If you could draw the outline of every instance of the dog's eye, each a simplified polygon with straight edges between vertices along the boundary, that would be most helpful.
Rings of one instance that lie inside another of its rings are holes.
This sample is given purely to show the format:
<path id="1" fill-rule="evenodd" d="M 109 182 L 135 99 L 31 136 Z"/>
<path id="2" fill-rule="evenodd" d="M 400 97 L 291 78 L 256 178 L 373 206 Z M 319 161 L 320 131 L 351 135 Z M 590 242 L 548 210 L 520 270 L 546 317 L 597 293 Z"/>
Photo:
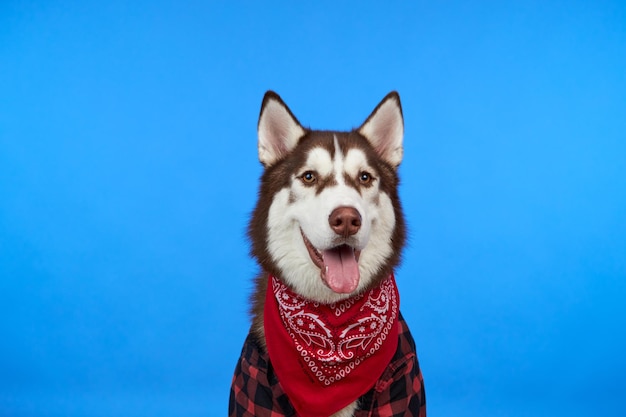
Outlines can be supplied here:
<path id="1" fill-rule="evenodd" d="M 372 176 L 368 172 L 364 171 L 359 174 L 359 182 L 364 185 L 370 184 L 372 180 Z"/>
<path id="2" fill-rule="evenodd" d="M 303 173 L 300 178 L 306 184 L 313 184 L 316 180 L 316 176 L 315 172 L 311 171 L 307 171 Z"/>

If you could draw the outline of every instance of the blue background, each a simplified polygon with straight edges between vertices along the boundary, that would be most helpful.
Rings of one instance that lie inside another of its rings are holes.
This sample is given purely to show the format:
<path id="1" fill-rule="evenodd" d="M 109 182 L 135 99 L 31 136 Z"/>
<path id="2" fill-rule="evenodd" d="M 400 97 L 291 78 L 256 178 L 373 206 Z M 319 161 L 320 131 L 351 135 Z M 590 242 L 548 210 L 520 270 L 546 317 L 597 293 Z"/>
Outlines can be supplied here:
<path id="1" fill-rule="evenodd" d="M 260 167 L 256 152 L 256 124 L 263 92 L 276 89 L 303 124 L 326 129 L 349 129 L 360 124 L 388 90 L 400 91 L 405 115 L 405 152 L 401 191 L 411 237 L 398 275 L 404 313 L 417 342 L 431 416 L 622 416 L 626 375 L 626 7 L 621 1 L 345 2 L 5 1 L 0 6 L 0 416 L 225 416 L 231 376 L 248 328 L 247 301 L 256 267 L 248 255 L 245 226 L 255 202 Z"/>

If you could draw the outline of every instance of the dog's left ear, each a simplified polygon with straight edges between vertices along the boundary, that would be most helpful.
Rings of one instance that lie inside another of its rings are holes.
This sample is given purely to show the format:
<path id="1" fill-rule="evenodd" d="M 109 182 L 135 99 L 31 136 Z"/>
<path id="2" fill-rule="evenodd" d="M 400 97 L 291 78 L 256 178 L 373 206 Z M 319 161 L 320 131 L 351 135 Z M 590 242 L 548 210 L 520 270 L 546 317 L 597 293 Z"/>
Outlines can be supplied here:
<path id="1" fill-rule="evenodd" d="M 397 92 L 392 91 L 382 100 L 362 125 L 356 130 L 370 142 L 382 158 L 394 167 L 396 167 L 401 163 L 403 155 L 403 134 L 404 134 L 402 110 L 399 96 Z"/>

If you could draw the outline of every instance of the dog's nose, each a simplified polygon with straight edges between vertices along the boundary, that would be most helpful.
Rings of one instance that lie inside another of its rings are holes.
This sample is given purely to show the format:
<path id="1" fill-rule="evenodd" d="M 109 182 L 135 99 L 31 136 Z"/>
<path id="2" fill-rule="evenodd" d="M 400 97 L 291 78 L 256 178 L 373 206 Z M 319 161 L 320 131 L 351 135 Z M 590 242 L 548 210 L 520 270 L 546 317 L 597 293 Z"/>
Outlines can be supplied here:
<path id="1" fill-rule="evenodd" d="M 361 217 L 359 213 L 354 207 L 342 206 L 333 210 L 329 217 L 329 222 L 330 226 L 336 234 L 346 237 L 351 236 L 357 233 L 361 226 Z"/>

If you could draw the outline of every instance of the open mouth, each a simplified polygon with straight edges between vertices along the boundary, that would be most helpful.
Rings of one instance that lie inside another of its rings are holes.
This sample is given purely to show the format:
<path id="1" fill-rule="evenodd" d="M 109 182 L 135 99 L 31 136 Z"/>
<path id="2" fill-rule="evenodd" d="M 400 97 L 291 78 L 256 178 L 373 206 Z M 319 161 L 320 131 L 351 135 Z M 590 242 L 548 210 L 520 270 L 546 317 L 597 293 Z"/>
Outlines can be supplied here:
<path id="1" fill-rule="evenodd" d="M 347 244 L 343 244 L 326 250 L 319 250 L 315 248 L 302 232 L 303 240 L 313 263 L 320 268 L 320 273 L 322 281 L 332 290 L 337 293 L 351 293 L 357 288 L 360 278 L 358 263 L 360 252 Z"/>

